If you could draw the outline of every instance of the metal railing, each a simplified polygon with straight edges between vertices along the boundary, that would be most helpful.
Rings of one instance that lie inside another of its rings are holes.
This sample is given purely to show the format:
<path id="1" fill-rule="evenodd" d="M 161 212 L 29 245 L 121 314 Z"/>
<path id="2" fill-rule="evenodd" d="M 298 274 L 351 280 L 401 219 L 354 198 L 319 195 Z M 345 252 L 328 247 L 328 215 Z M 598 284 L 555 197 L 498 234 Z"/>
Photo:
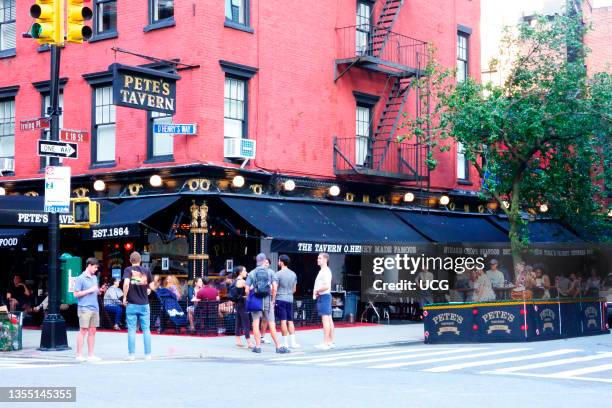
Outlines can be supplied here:
<path id="1" fill-rule="evenodd" d="M 421 179 L 427 176 L 427 169 L 425 160 L 427 151 L 425 146 L 400 142 L 396 140 L 372 140 L 368 138 L 356 137 L 336 138 L 334 140 L 334 170 L 336 174 L 368 175 L 413 180 Z"/>
<path id="2" fill-rule="evenodd" d="M 337 59 L 341 60 L 350 59 L 358 57 L 373 57 L 400 66 L 412 69 L 422 69 L 426 66 L 427 47 L 427 43 L 404 35 L 393 32 L 387 32 L 385 35 L 387 36 L 384 48 L 380 49 L 381 44 L 375 42 L 385 40 L 385 36 L 373 38 L 372 34 L 374 26 L 361 26 L 349 26 L 336 29 L 338 37 L 338 52 Z"/>

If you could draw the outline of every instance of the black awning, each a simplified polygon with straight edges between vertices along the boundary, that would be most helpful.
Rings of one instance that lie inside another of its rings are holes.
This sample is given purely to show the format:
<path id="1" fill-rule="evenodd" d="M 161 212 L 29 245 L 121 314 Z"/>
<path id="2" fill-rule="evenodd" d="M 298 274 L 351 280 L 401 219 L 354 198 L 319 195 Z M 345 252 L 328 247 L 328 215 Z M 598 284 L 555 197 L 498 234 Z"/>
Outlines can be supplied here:
<path id="1" fill-rule="evenodd" d="M 482 242 L 508 242 L 509 240 L 507 233 L 487 221 L 488 215 L 467 215 L 461 214 L 429 212 L 419 212 L 403 210 L 395 210 L 394 213 L 411 226 L 428 238 L 436 242 L 449 243 Z"/>
<path id="2" fill-rule="evenodd" d="M 17 247 L 22 240 L 24 236 L 28 234 L 32 230 L 26 229 L 0 229 L 0 249 L 5 248 L 12 248 Z"/>
<path id="3" fill-rule="evenodd" d="M 44 211 L 44 197 L 38 196 L 0 196 L 0 226 L 45 226 L 48 222 L 48 216 Z"/>
<path id="4" fill-rule="evenodd" d="M 102 212 L 100 224 L 85 232 L 85 239 L 100 239 L 130 237 L 140 236 L 140 225 L 146 224 L 146 220 L 180 200 L 180 196 L 163 196 L 161 197 L 152 197 L 132 199 L 127 200 L 116 206 L 106 213 Z"/>
<path id="5" fill-rule="evenodd" d="M 540 221 L 528 222 L 528 235 L 530 242 L 538 243 L 555 242 L 584 242 L 582 239 L 558 222 L 553 220 L 538 220 Z M 509 231 L 510 227 L 507 219 L 495 217 L 491 217 L 490 221 L 499 226 L 505 231 Z"/>
<path id="6" fill-rule="evenodd" d="M 428 242 L 421 235 L 395 217 L 389 210 L 368 208 L 347 205 L 325 204 L 290 201 L 229 197 L 221 197 L 221 200 L 252 226 L 268 237 L 273 238 L 272 247 L 273 252 L 285 251 L 290 252 L 328 252 L 361 253 L 357 245 L 391 242 L 403 243 Z"/>

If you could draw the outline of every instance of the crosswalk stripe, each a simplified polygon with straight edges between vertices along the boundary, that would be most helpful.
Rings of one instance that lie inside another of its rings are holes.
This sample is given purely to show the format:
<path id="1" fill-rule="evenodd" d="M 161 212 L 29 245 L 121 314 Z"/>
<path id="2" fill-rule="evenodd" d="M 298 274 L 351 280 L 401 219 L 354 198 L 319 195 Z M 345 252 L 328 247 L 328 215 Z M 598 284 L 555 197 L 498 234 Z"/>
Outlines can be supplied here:
<path id="1" fill-rule="evenodd" d="M 473 361 L 462 363 L 431 368 L 422 370 L 426 372 L 445 372 L 486 365 L 492 365 L 505 363 L 519 361 L 530 360 L 557 356 L 581 351 L 578 349 L 562 349 L 558 350 L 542 353 L 518 356 L 489 360 Z"/>
<path id="2" fill-rule="evenodd" d="M 408 350 L 404 349 L 400 350 L 380 351 L 375 353 L 371 353 L 355 355 L 344 355 L 334 356 L 328 355 L 317 357 L 310 356 L 310 359 L 297 361 L 289 361 L 288 364 L 311 364 L 316 363 L 329 362 L 339 360 L 363 357 L 368 356 L 368 357 L 375 356 L 387 355 L 396 354 L 403 354 L 418 355 L 421 353 L 430 351 L 426 348 L 420 348 L 418 349 L 412 349 Z"/>
<path id="3" fill-rule="evenodd" d="M 417 365 L 434 363 L 448 361 L 466 359 L 466 358 L 481 357 L 505 354 L 518 352 L 532 350 L 529 348 L 516 348 L 514 349 L 510 349 L 471 354 L 439 358 L 421 360 L 409 361 L 411 362 L 393 363 L 380 365 L 370 366 L 368 368 L 382 369 L 395 368 Z"/>
<path id="4" fill-rule="evenodd" d="M 560 378 L 554 377 L 552 378 L 559 379 L 575 380 L 586 381 L 597 382 L 612 383 L 612 378 L 585 377 L 577 376 L 572 377 L 566 377 Z M 540 378 L 551 378 L 551 374 L 540 374 L 526 373 L 515 372 L 507 374 L 509 375 L 525 377 Z"/>
<path id="5" fill-rule="evenodd" d="M 381 348 L 364 350 L 345 352 L 340 352 L 329 354 L 324 354 L 328 357 L 340 356 L 345 355 L 356 355 L 367 354 L 385 351 L 400 350 L 404 350 L 405 348 L 390 347 Z M 303 356 L 295 357 L 291 356 L 287 357 L 282 357 L 272 358 L 267 361 L 280 362 L 307 359 L 313 358 L 313 355 L 301 355 Z"/>
<path id="6" fill-rule="evenodd" d="M 523 371 L 556 366 L 569 364 L 581 362 L 591 361 L 601 359 L 612 358 L 612 352 L 605 352 L 597 354 L 583 357 L 578 357 L 556 360 L 551 361 L 520 366 L 516 366 L 481 372 L 481 374 L 500 374 L 513 373 L 519 371 Z"/>
<path id="7" fill-rule="evenodd" d="M 592 373 L 612 370 L 612 364 L 603 364 L 605 365 L 600 365 L 571 370 L 554 373 L 549 375 L 549 378 L 569 378 L 581 376 L 583 374 L 588 374 Z"/>
<path id="8" fill-rule="evenodd" d="M 424 353 L 403 355 L 386 357 L 376 358 L 372 358 L 361 360 L 355 360 L 322 364 L 320 365 L 329 367 L 338 366 L 346 366 L 354 364 L 358 364 L 378 362 L 387 361 L 393 361 L 411 358 L 420 358 L 430 356 L 443 355 L 461 353 L 468 351 L 484 350 L 482 348 L 478 348 L 466 348 L 451 350 L 436 351 L 432 351 Z"/>

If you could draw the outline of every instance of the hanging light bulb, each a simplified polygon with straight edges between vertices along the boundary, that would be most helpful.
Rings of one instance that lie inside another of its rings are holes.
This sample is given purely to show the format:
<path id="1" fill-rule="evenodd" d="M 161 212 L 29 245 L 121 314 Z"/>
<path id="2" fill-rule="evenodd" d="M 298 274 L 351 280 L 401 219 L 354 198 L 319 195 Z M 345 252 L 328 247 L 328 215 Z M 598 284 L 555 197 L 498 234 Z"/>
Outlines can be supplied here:
<path id="1" fill-rule="evenodd" d="M 245 182 L 245 180 L 243 176 L 238 175 L 234 177 L 232 181 L 232 185 L 237 188 L 240 188 L 244 186 Z"/>
<path id="2" fill-rule="evenodd" d="M 329 195 L 335 197 L 339 195 L 340 193 L 340 187 L 336 185 L 334 185 L 329 188 Z"/>
<path id="3" fill-rule="evenodd" d="M 413 202 L 415 199 L 415 195 L 413 193 L 409 192 L 404 195 L 404 202 Z"/>
<path id="4" fill-rule="evenodd" d="M 102 180 L 96 180 L 93 185 L 95 191 L 104 191 L 106 187 L 105 182 Z"/>

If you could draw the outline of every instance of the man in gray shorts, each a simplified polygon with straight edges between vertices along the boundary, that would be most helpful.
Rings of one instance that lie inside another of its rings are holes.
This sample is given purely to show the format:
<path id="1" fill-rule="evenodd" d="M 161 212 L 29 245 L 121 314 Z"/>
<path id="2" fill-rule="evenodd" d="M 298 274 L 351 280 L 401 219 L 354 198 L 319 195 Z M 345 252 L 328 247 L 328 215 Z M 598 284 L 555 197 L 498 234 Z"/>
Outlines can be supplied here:
<path id="1" fill-rule="evenodd" d="M 87 336 L 88 354 L 87 361 L 94 362 L 102 360 L 94 355 L 94 349 L 96 329 L 99 325 L 99 306 L 98 301 L 99 287 L 96 275 L 99 264 L 98 260 L 94 258 L 88 258 L 86 261 L 86 269 L 80 276 L 76 278 L 74 288 L 74 295 L 78 301 L 78 314 L 80 330 L 77 337 L 76 360 L 80 362 L 85 361 L 82 352 L 85 335 Z"/>
<path id="2" fill-rule="evenodd" d="M 275 314 L 280 320 L 283 343 L 285 347 L 296 348 L 300 347 L 295 338 L 295 329 L 293 321 L 293 296 L 296 291 L 297 285 L 297 276 L 294 271 L 288 268 L 290 264 L 290 259 L 288 255 L 282 254 L 278 260 L 278 266 L 280 270 L 275 274 L 278 282 L 278 287 L 275 305 Z"/>
<path id="3" fill-rule="evenodd" d="M 248 274 L 246 281 L 246 293 L 248 297 L 249 291 L 255 291 L 256 296 L 260 288 L 265 290 L 269 294 L 262 298 L 263 307 L 263 311 L 255 312 L 251 312 L 253 323 L 253 329 L 256 345 L 252 351 L 256 353 L 261 353 L 261 343 L 260 320 L 263 316 L 264 321 L 268 322 L 271 336 L 276 348 L 276 353 L 287 353 L 290 351 L 285 347 L 281 346 L 277 336 L 275 324 L 274 309 L 274 304 L 278 282 L 274 273 L 271 269 L 265 267 L 263 262 L 267 259 L 265 254 L 261 253 L 256 256 L 257 267 Z"/>

